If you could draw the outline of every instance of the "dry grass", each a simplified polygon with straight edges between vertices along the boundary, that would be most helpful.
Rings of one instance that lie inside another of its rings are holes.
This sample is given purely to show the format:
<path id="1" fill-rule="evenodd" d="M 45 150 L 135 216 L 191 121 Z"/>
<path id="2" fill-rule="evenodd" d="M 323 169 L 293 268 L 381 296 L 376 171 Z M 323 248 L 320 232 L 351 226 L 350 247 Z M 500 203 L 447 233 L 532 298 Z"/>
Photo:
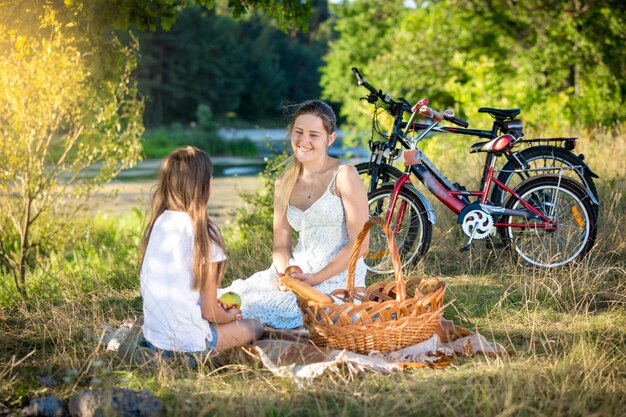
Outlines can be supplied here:
<path id="1" fill-rule="evenodd" d="M 90 336 L 100 333 L 102 323 L 114 325 L 141 312 L 137 280 L 131 268 L 120 270 L 101 254 L 77 255 L 72 268 L 48 270 L 32 277 L 37 290 L 27 303 L 4 297 L 0 317 L 0 402 L 17 409 L 27 398 L 52 393 L 64 398 L 81 389 L 113 386 L 149 389 L 165 401 L 167 415 L 315 416 L 412 415 L 445 416 L 497 415 L 502 416 L 601 416 L 622 415 L 626 405 L 626 245 L 622 226 L 626 223 L 625 171 L 616 161 L 626 160 L 626 144 L 623 136 L 601 138 L 595 143 L 587 143 L 588 162 L 602 176 L 598 183 L 602 201 L 597 247 L 586 259 L 569 268 L 547 271 L 519 267 L 507 254 L 494 252 L 479 244 L 467 255 L 456 250 L 463 243 L 452 218 L 439 211 L 431 253 L 409 274 L 440 277 L 448 282 L 447 301 L 453 302 L 444 315 L 505 345 L 510 355 L 494 358 L 460 358 L 443 370 L 419 369 L 391 375 L 341 373 L 325 375 L 303 390 L 290 381 L 274 377 L 255 360 L 235 354 L 230 364 L 212 364 L 196 369 L 164 364 L 155 371 L 123 365 L 115 356 L 94 343 Z M 229 256 L 236 275 L 267 267 L 267 242 L 235 253 Z M 126 221 L 123 228 L 140 228 L 138 221 Z M 51 377 L 57 384 L 48 387 L 40 377 Z M 115 228 L 114 221 L 101 227 Z"/>

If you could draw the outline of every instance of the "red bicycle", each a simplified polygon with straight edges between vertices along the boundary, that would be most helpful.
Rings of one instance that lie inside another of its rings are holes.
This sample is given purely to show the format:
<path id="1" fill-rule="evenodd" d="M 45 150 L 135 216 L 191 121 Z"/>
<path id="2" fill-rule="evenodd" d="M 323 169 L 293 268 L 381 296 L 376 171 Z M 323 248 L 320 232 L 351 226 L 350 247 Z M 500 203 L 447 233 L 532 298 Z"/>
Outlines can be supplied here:
<path id="1" fill-rule="evenodd" d="M 411 184 L 410 175 L 414 175 L 437 199 L 458 216 L 457 221 L 469 241 L 462 249 L 469 248 L 474 240 L 495 236 L 498 231 L 505 245 L 509 247 L 526 263 L 534 266 L 548 268 L 565 265 L 585 255 L 594 244 L 596 232 L 596 219 L 590 195 L 580 183 L 560 173 L 539 175 L 528 178 L 512 188 L 496 177 L 496 161 L 498 156 L 510 150 L 517 140 L 512 134 L 505 134 L 482 144 L 480 151 L 486 154 L 480 190 L 469 191 L 460 184 L 450 182 L 416 145 L 443 120 L 465 127 L 467 122 L 455 118 L 452 111 L 446 110 L 443 114 L 429 107 L 427 99 L 421 99 L 413 108 L 403 136 L 410 146 L 403 154 L 405 172 L 394 182 L 384 183 L 368 194 L 370 215 L 384 217 L 396 237 L 403 266 L 411 264 L 428 251 L 433 226 L 436 222 L 434 211 L 429 200 Z M 372 233 L 369 252 L 364 259 L 369 269 L 377 273 L 391 272 L 392 268 L 384 237 Z M 418 131 L 411 129 L 418 114 L 430 118 L 433 123 Z M 504 197 L 500 203 L 489 201 L 491 188 L 497 188 Z"/>

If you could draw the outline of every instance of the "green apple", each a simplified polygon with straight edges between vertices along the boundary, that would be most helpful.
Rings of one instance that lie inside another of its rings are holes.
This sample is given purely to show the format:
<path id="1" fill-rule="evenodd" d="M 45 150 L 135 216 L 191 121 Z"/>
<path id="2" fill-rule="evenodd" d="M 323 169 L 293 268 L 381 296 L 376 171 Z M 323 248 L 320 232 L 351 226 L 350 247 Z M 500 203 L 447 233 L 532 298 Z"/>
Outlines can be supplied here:
<path id="1" fill-rule="evenodd" d="M 236 308 L 240 308 L 241 306 L 241 298 L 237 293 L 233 292 L 229 292 L 225 293 L 218 299 L 226 309 L 229 309 L 234 307 Z"/>

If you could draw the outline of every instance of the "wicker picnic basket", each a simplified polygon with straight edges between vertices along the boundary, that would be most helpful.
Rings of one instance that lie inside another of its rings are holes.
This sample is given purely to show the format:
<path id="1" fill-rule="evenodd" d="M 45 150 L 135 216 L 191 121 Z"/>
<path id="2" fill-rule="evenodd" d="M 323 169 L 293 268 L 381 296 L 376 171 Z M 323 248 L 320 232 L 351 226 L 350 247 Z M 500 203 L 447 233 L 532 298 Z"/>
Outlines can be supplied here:
<path id="1" fill-rule="evenodd" d="M 304 326 L 308 329 L 312 340 L 316 345 L 348 350 L 365 354 L 371 351 L 390 352 L 421 342 L 431 337 L 437 329 L 444 307 L 445 283 L 436 279 L 419 279 L 403 280 L 401 265 L 395 240 L 387 225 L 382 219 L 375 217 L 368 221 L 357 238 L 349 261 L 346 289 L 335 290 L 330 295 L 343 303 L 322 303 L 309 300 L 296 293 L 298 303 L 303 315 Z M 378 282 L 368 287 L 354 287 L 356 266 L 365 237 L 371 228 L 377 224 L 382 227 L 386 235 L 394 268 L 395 282 Z"/>

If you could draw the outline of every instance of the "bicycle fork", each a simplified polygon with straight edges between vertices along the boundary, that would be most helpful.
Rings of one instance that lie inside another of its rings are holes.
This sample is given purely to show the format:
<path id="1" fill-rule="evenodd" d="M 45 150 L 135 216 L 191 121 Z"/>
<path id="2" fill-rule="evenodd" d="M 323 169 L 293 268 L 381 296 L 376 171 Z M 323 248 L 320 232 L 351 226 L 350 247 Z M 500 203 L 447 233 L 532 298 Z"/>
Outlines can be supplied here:
<path id="1" fill-rule="evenodd" d="M 401 201 L 398 214 L 396 218 L 396 223 L 392 225 L 392 220 L 393 214 L 395 210 L 397 199 L 401 189 L 407 181 L 410 183 L 410 178 L 409 174 L 405 173 L 397 180 L 394 186 L 391 196 L 389 209 L 387 213 L 385 218 L 385 222 L 390 225 L 393 235 L 399 233 L 400 229 L 406 210 L 407 202 L 403 200 Z"/>

